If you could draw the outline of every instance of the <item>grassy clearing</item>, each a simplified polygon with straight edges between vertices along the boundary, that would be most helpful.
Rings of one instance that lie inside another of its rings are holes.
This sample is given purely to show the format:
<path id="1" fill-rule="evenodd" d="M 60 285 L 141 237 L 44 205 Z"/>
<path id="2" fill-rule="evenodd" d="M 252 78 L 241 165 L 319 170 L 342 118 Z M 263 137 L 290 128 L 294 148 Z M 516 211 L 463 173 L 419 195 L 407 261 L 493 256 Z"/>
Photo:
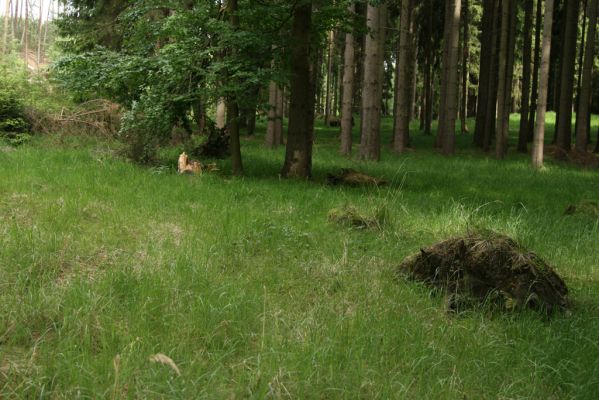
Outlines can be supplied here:
<path id="1" fill-rule="evenodd" d="M 415 135 L 418 151 L 398 158 L 385 151 L 381 164 L 361 163 L 338 157 L 334 131 L 317 128 L 313 183 L 278 179 L 284 151 L 264 151 L 260 138 L 243 142 L 247 178 L 233 179 L 225 175 L 177 176 L 170 168 L 141 169 L 115 157 L 112 143 L 74 137 L 57 145 L 57 138 L 46 137 L 13 151 L 0 150 L 0 398 L 382 398 L 537 398 L 595 398 L 599 382 L 599 221 L 584 215 L 563 216 L 568 204 L 599 199 L 598 173 L 550 164 L 542 173 L 530 170 L 527 157 L 513 154 L 502 163 L 472 150 L 461 150 L 458 157 L 444 158 L 427 149 L 433 139 Z M 403 258 L 422 247 L 476 226 L 507 233 L 551 262 L 570 286 L 575 303 L 571 313 L 546 320 L 531 312 L 501 315 L 475 310 L 455 318 L 445 313 L 444 300 L 418 284 L 393 280 L 393 271 Z M 325 173 L 350 166 L 394 182 L 386 189 L 331 188 L 324 185 Z M 347 206 L 369 213 L 384 207 L 388 214 L 381 229 L 357 230 L 327 222 L 329 210 Z M 155 353 L 168 354 L 180 369 L 181 377 L 169 366 L 149 361 Z M 459 138 L 462 148 L 471 138 Z"/>

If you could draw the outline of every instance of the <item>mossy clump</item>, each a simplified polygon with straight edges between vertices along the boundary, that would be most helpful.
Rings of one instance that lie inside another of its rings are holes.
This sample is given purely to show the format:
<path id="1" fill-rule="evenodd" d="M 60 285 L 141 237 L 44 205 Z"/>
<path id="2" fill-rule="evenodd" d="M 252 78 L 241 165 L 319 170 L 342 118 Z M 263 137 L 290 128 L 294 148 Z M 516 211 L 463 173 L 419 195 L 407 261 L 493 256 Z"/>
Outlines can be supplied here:
<path id="1" fill-rule="evenodd" d="M 566 215 L 571 215 L 578 214 L 585 215 L 594 219 L 599 219 L 599 204 L 595 201 L 588 200 L 584 200 L 576 204 L 570 204 L 567 208 L 564 213 Z"/>
<path id="2" fill-rule="evenodd" d="M 335 208 L 329 211 L 328 216 L 329 222 L 335 223 L 340 225 L 347 226 L 359 229 L 382 229 L 388 220 L 388 213 L 386 207 L 380 207 L 371 212 L 362 211 L 351 205 L 347 205 L 341 208 Z"/>
<path id="3" fill-rule="evenodd" d="M 551 266 L 536 254 L 525 249 L 508 236 L 490 232 L 484 232 L 449 239 L 423 249 L 418 253 L 408 257 L 399 266 L 398 271 L 412 279 L 422 281 L 434 287 L 445 290 L 449 296 L 449 308 L 454 310 L 462 299 L 475 300 L 480 303 L 492 302 L 498 303 L 505 309 L 521 308 L 526 307 L 544 311 L 549 313 L 566 307 L 568 290 L 564 282 Z"/>

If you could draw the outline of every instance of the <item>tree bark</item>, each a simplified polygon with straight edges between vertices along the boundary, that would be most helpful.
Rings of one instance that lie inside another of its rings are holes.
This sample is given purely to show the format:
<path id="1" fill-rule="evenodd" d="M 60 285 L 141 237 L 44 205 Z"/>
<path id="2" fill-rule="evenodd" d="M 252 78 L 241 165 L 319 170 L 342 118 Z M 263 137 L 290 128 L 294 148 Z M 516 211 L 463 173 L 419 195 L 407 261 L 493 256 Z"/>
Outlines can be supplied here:
<path id="1" fill-rule="evenodd" d="M 285 161 L 282 171 L 283 176 L 288 177 L 309 178 L 311 174 L 314 113 L 314 78 L 310 70 L 310 52 L 312 21 L 312 3 L 302 3 L 293 11 L 292 37 L 296 40 L 292 47 L 292 71 L 290 83 L 290 96 L 289 125 Z"/>
<path id="2" fill-rule="evenodd" d="M 274 148 L 278 145 L 276 142 L 276 121 L 277 115 L 276 110 L 278 102 L 277 96 L 278 94 L 278 90 L 276 82 L 271 81 L 269 85 L 269 99 L 268 103 L 269 107 L 268 112 L 268 116 L 267 129 L 265 137 L 265 146 L 268 148 Z"/>
<path id="3" fill-rule="evenodd" d="M 239 120 L 239 106 L 238 101 L 235 95 L 229 93 L 227 100 L 227 128 L 230 138 L 232 169 L 232 174 L 238 176 L 243 174 L 243 169 L 240 145 Z M 238 30 L 240 23 L 238 14 L 238 0 L 228 0 L 229 22 L 233 30 Z M 235 49 L 231 49 L 231 53 L 235 54 Z"/>
<path id="4" fill-rule="evenodd" d="M 375 6 L 368 3 L 367 14 L 367 26 L 370 32 L 366 37 L 365 46 L 364 69 L 364 77 L 362 89 L 362 112 L 360 158 L 366 160 L 380 160 L 380 133 L 381 111 L 381 103 L 383 80 L 383 55 L 385 36 L 386 12 L 386 3 L 381 3 Z"/>
<path id="5" fill-rule="evenodd" d="M 224 129 L 226 125 L 226 108 L 225 99 L 221 98 L 219 98 L 217 102 L 216 113 L 216 117 L 215 124 L 218 129 Z"/>
<path id="6" fill-rule="evenodd" d="M 500 46 L 499 69 L 499 78 L 497 102 L 496 152 L 496 157 L 500 159 L 504 158 L 507 153 L 507 142 L 509 134 L 509 120 L 511 108 L 514 57 L 516 28 L 517 6 L 515 0 L 503 0 L 502 5 L 501 39 Z"/>
<path id="7" fill-rule="evenodd" d="M 275 125 L 275 146 L 279 146 L 283 144 L 283 133 L 284 107 L 285 95 L 283 87 L 277 85 L 277 100 L 275 112 L 275 118 L 276 116 Z"/>
<path id="8" fill-rule="evenodd" d="M 29 36 L 28 32 L 29 18 L 29 1 L 25 0 L 25 21 L 23 35 L 24 53 L 25 69 L 28 69 L 28 63 L 29 43 Z"/>
<path id="9" fill-rule="evenodd" d="M 474 145 L 482 148 L 484 143 L 487 108 L 487 104 L 489 100 L 491 85 L 491 69 L 493 61 L 494 34 L 495 6 L 495 0 L 484 0 L 482 22 L 481 49 L 479 72 L 478 94 L 475 127 L 475 131 L 473 141 Z"/>
<path id="10" fill-rule="evenodd" d="M 5 0 L 5 12 L 4 16 L 3 37 L 3 54 L 7 54 L 8 52 L 8 30 L 9 26 L 10 8 L 10 2 L 9 0 Z"/>
<path id="11" fill-rule="evenodd" d="M 38 71 L 40 65 L 42 61 L 41 57 L 42 47 L 42 36 L 43 30 L 42 32 L 43 22 L 43 4 L 44 4 L 43 0 L 40 0 L 38 22 L 37 53 L 37 59 L 36 57 Z"/>
<path id="12" fill-rule="evenodd" d="M 489 83 L 489 95 L 487 99 L 483 132 L 483 151 L 490 151 L 491 139 L 495 134 L 496 130 L 497 105 L 498 97 L 498 70 L 499 64 L 498 60 L 500 36 L 498 33 L 501 8 L 501 5 L 499 1 L 495 0 L 494 5 L 491 47 L 492 48 Z"/>
<path id="13" fill-rule="evenodd" d="M 469 17 L 469 0 L 464 0 L 463 9 L 464 16 L 463 17 L 463 31 L 462 54 L 462 79 L 461 110 L 460 114 L 461 126 L 461 133 L 464 134 L 468 133 L 468 123 L 467 123 L 469 87 L 469 26 L 470 22 Z"/>
<path id="14" fill-rule="evenodd" d="M 536 108 L 537 106 L 538 90 L 539 68 L 541 49 L 541 33 L 543 16 L 542 15 L 542 0 L 537 0 L 536 18 L 535 27 L 535 39 L 534 62 L 532 80 L 531 98 L 530 105 L 530 114 L 528 118 L 528 125 L 526 133 L 527 135 L 527 142 L 532 142 L 533 138 Z"/>
<path id="15" fill-rule="evenodd" d="M 449 24 L 449 33 L 444 44 L 447 58 L 443 60 L 445 67 L 444 81 L 441 86 L 445 88 L 445 97 L 441 96 L 441 110 L 444 114 L 443 119 L 440 119 L 440 134 L 442 146 L 441 152 L 445 155 L 449 155 L 455 153 L 455 129 L 458 107 L 458 53 L 460 24 L 461 4 L 461 0 L 450 0 L 447 11 L 449 12 L 445 22 Z"/>
<path id="16" fill-rule="evenodd" d="M 330 30 L 328 37 L 328 43 L 327 66 L 326 84 L 325 99 L 325 125 L 329 126 L 331 117 L 332 109 L 332 100 L 334 87 L 333 82 L 334 81 L 333 72 L 334 44 L 335 40 L 334 35 L 334 31 Z"/>
<path id="17" fill-rule="evenodd" d="M 413 69 L 412 69 L 414 50 L 413 52 L 414 41 L 412 28 L 413 10 L 413 0 L 402 0 L 401 4 L 399 49 L 398 72 L 398 84 L 396 89 L 395 120 L 394 141 L 393 150 L 397 153 L 402 153 L 407 149 L 409 140 L 410 109 L 412 105 L 411 92 L 411 84 L 414 79 L 412 75 Z"/>
<path id="18" fill-rule="evenodd" d="M 522 79 L 522 100 L 520 114 L 521 114 L 519 130 L 518 151 L 525 153 L 527 152 L 528 136 L 528 121 L 530 110 L 530 91 L 532 47 L 532 28 L 533 8 L 534 4 L 533 0 L 525 0 L 524 8 L 523 45 L 523 57 L 522 62 L 523 66 Z"/>
<path id="19" fill-rule="evenodd" d="M 580 0 L 568 0 L 566 3 L 566 30 L 565 34 L 560 84 L 559 116 L 558 120 L 556 142 L 558 148 L 563 152 L 567 152 L 571 150 L 572 113 L 573 95 L 574 79 L 576 56 L 576 46 L 579 6 Z"/>
<path id="20" fill-rule="evenodd" d="M 587 36 L 582 75 L 581 90 L 579 96 L 579 103 L 577 115 L 576 151 L 581 152 L 586 152 L 588 143 L 589 133 L 590 111 L 592 77 L 592 73 L 594 61 L 594 52 L 597 17 L 597 0 L 588 0 L 587 8 L 587 13 L 589 20 L 589 26 Z"/>
<path id="21" fill-rule="evenodd" d="M 554 0 L 546 0 L 545 7 L 543 38 L 541 65 L 539 83 L 539 89 L 533 145 L 532 152 L 532 166 L 537 169 L 542 167 L 543 162 L 545 118 L 547 102 L 550 57 L 551 49 L 551 44 L 553 17 L 553 8 Z"/>
<path id="22" fill-rule="evenodd" d="M 424 78 L 425 94 L 425 98 L 424 135 L 431 135 L 433 108 L 433 66 L 434 62 L 433 45 L 433 0 L 427 0 L 426 6 L 427 8 L 427 37 L 425 38 L 426 42 L 426 61 Z"/>
<path id="23" fill-rule="evenodd" d="M 347 156 L 351 155 L 352 147 L 352 123 L 355 71 L 355 41 L 353 32 L 348 32 L 345 36 L 344 65 L 343 72 L 343 90 L 341 116 L 341 142 L 340 153 Z M 351 3 L 348 10 L 352 16 L 355 12 L 355 4 Z"/>

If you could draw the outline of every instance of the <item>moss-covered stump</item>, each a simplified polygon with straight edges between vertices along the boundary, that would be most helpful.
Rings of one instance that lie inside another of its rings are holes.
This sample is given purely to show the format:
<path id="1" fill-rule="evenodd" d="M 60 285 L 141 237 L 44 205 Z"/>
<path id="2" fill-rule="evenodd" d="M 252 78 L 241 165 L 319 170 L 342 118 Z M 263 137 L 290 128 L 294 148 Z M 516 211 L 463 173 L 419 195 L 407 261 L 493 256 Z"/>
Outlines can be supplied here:
<path id="1" fill-rule="evenodd" d="M 411 279 L 423 281 L 430 285 L 447 291 L 450 299 L 448 306 L 455 309 L 458 301 L 465 299 L 481 302 L 493 301 L 508 309 L 527 307 L 550 313 L 566 307 L 568 290 L 564 282 L 551 266 L 534 253 L 526 250 L 509 237 L 493 233 L 483 234 L 472 234 L 462 237 L 453 238 L 423 249 L 418 253 L 406 258 L 399 267 L 399 272 L 406 275 Z"/>

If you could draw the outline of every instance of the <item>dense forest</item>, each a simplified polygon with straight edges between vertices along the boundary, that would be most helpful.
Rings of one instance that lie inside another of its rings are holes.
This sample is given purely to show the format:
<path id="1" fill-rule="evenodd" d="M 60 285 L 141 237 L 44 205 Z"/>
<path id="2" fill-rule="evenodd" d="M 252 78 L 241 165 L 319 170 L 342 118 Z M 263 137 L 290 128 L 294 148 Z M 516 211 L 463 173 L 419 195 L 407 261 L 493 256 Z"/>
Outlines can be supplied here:
<path id="1" fill-rule="evenodd" d="M 121 105 L 125 112 L 119 134 L 131 143 L 131 157 L 141 162 L 152 162 L 155 151 L 169 139 L 176 128 L 184 129 L 189 136 L 208 134 L 207 125 L 227 130 L 234 175 L 243 173 L 239 135 L 254 135 L 256 116 L 267 116 L 269 121 L 265 142 L 266 147 L 287 146 L 283 175 L 310 177 L 315 118 L 329 126 L 339 126 L 340 152 L 349 156 L 355 146 L 360 159 L 379 160 L 381 146 L 390 146 L 398 155 L 411 148 L 409 121 L 418 120 L 420 133 L 431 136 L 433 121 L 437 123 L 435 146 L 442 154 L 451 155 L 456 151 L 455 134 L 471 134 L 473 145 L 502 159 L 508 151 L 509 117 L 513 112 L 521 114 L 516 150 L 520 152 L 532 151 L 534 166 L 542 165 L 545 112 L 556 111 L 555 128 L 549 143 L 555 146 L 557 157 L 565 158 L 572 149 L 580 154 L 591 150 L 590 114 L 599 97 L 595 55 L 597 6 L 595 1 L 484 1 L 310 2 L 120 1 L 116 0 L 55 2 L 5 1 L 3 51 L 17 50 L 41 64 L 47 46 L 48 20 L 56 21 L 59 55 L 51 68 L 55 79 L 81 102 L 100 96 Z M 393 116 L 392 143 L 380 142 L 381 117 Z M 359 144 L 352 143 L 352 126 L 358 120 Z M 285 117 L 289 120 L 285 139 L 281 122 Z M 475 118 L 474 130 L 469 132 L 467 118 Z"/>
<path id="2" fill-rule="evenodd" d="M 599 64 L 597 53 L 597 0 L 0 0 L 0 399 L 174 398 L 250 399 L 595 399 L 599 385 Z"/>

